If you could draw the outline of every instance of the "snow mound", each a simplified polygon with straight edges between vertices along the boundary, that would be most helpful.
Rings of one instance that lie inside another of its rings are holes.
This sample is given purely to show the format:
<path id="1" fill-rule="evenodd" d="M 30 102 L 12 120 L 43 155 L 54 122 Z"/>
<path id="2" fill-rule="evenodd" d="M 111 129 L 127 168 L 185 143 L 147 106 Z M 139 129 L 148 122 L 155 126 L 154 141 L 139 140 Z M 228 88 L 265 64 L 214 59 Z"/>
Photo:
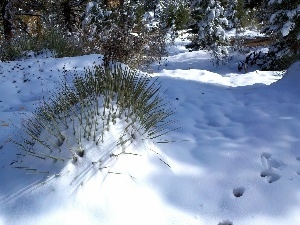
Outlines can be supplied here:
<path id="1" fill-rule="evenodd" d="M 291 92 L 291 91 L 295 93 L 293 94 L 300 94 L 300 88 L 299 90 L 300 80 L 300 61 L 298 61 L 290 66 L 283 78 L 273 84 L 274 88 L 277 88 Z"/>

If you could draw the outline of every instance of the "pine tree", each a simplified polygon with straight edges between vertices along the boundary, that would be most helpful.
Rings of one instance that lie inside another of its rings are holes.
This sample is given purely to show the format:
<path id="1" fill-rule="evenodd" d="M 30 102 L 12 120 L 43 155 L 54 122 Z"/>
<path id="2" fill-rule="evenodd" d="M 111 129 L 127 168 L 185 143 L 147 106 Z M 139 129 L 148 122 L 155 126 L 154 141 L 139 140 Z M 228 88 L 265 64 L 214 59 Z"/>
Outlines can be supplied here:
<path id="1" fill-rule="evenodd" d="M 262 69 L 269 70 L 279 70 L 284 69 L 291 64 L 296 60 L 299 59 L 300 33 L 300 0 L 264 0 L 262 4 L 260 13 L 258 14 L 259 18 L 265 25 L 262 32 L 271 37 L 275 40 L 274 44 L 270 47 L 269 52 L 265 55 L 262 66 Z"/>
<path id="2" fill-rule="evenodd" d="M 227 17 L 233 20 L 234 16 L 234 8 L 228 4 L 236 1 L 229 0 L 200 0 L 196 1 L 193 1 L 191 5 L 192 11 L 192 18 L 194 22 L 191 26 L 192 33 L 196 34 L 194 39 L 188 47 L 191 47 L 195 49 L 200 48 L 205 49 L 209 49 L 212 54 L 213 62 L 216 64 L 224 63 L 228 55 L 228 51 L 229 39 L 226 34 L 226 30 L 230 28 L 234 27 L 234 22 L 228 21 Z"/>
<path id="3" fill-rule="evenodd" d="M 104 56 L 104 66 L 109 66 L 110 62 L 123 62 L 135 67 L 139 64 L 148 63 L 157 57 L 160 57 L 164 49 L 164 33 L 160 34 L 160 26 L 152 27 L 147 27 L 144 20 L 145 9 L 143 4 L 139 1 L 124 1 L 122 5 L 114 6 L 106 4 L 100 0 L 98 3 L 94 2 L 88 3 L 82 24 L 85 31 L 85 35 L 88 35 L 90 40 L 94 42 Z"/>
<path id="4" fill-rule="evenodd" d="M 5 0 L 1 2 L 1 11 L 2 21 L 4 36 L 6 40 L 10 40 L 11 39 L 16 28 L 15 19 L 16 13 L 18 9 L 19 2 L 18 2 L 15 0 Z"/>
<path id="5" fill-rule="evenodd" d="M 258 9 L 254 7 L 257 3 L 255 1 L 254 3 L 247 0 L 238 0 L 236 4 L 235 20 L 236 23 L 235 26 L 237 29 L 238 30 L 242 30 L 242 29 L 251 27 L 254 28 L 259 28 L 257 27 L 259 24 L 256 18 L 257 12 Z"/>
<path id="6" fill-rule="evenodd" d="M 225 33 L 226 28 L 228 24 L 228 21 L 224 14 L 224 9 L 220 1 L 216 0 L 201 0 L 196 3 L 194 3 L 193 8 L 193 15 L 197 26 L 196 29 L 198 32 L 198 38 L 197 42 L 203 47 L 210 46 L 214 44 L 221 45 L 226 44 L 227 39 L 228 39 Z"/>
<path id="7" fill-rule="evenodd" d="M 156 16 L 159 17 L 160 25 L 161 25 L 163 29 L 170 29 L 171 32 L 174 32 L 187 28 L 188 20 L 189 22 L 190 12 L 189 7 L 187 1 L 183 0 L 166 0 L 162 1 L 159 1 L 157 5 L 156 4 L 157 12 Z"/>

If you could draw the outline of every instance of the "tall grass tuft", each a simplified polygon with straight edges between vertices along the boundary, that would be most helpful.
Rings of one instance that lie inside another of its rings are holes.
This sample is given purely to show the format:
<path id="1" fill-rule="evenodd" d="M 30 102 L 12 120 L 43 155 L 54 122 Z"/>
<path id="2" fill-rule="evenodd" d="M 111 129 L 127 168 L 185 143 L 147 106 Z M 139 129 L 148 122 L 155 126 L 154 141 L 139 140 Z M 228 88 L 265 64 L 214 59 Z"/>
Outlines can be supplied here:
<path id="1" fill-rule="evenodd" d="M 32 35 L 25 33 L 21 33 L 15 36 L 10 40 L 6 40 L 4 39 L 0 40 L 0 60 L 5 61 L 15 60 L 21 58 L 26 58 L 31 57 L 30 53 L 32 52 L 36 55 L 43 54 L 47 50 L 51 52 L 51 56 L 59 57 L 68 57 L 82 55 L 84 54 L 82 43 L 78 40 L 72 36 L 68 36 L 63 32 L 57 28 L 51 28 L 40 33 L 36 35 Z"/>
<path id="2" fill-rule="evenodd" d="M 85 159 L 94 167 L 101 168 L 114 156 L 125 153 L 126 147 L 133 143 L 138 143 L 148 140 L 156 139 L 171 131 L 168 126 L 176 121 L 169 119 L 174 112 L 170 107 L 170 103 L 160 94 L 161 85 L 157 79 L 153 80 L 149 76 L 140 74 L 135 71 L 117 66 L 110 68 L 106 68 L 96 66 L 85 70 L 84 76 L 75 74 L 72 83 L 62 82 L 61 88 L 56 92 L 52 94 L 48 101 L 44 101 L 41 106 L 37 108 L 32 117 L 27 119 L 20 128 L 19 137 L 14 142 L 23 153 L 27 156 L 46 161 L 65 163 L 71 161 L 75 164 Z M 108 138 L 113 136 L 113 142 Z M 47 170 L 52 171 L 51 167 L 46 169 Z M 55 175 L 60 171 L 54 171 Z"/>

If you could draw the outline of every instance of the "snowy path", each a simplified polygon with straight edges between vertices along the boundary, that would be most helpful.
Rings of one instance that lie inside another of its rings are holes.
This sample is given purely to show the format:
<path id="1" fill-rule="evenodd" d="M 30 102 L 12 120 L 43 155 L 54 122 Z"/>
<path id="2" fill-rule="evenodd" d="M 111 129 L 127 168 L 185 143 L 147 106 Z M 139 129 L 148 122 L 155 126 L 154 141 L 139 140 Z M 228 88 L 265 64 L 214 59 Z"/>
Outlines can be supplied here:
<path id="1" fill-rule="evenodd" d="M 171 167 L 182 164 L 182 170 L 178 172 L 176 179 L 170 175 L 162 178 L 160 173 L 156 178 L 163 180 L 165 184 L 163 194 L 170 202 L 188 211 L 192 210 L 195 215 L 208 215 L 203 224 L 217 224 L 213 218 L 233 218 L 234 224 L 287 224 L 287 218 L 292 218 L 289 224 L 298 224 L 294 221 L 300 222 L 299 193 L 299 169 L 300 165 L 299 158 L 300 129 L 299 118 L 300 113 L 299 100 L 295 102 L 296 95 L 291 95 L 286 99 L 280 99 L 282 89 L 276 90 L 266 87 L 251 87 L 235 88 L 219 87 L 209 84 L 201 84 L 190 81 L 177 80 L 165 78 L 164 85 L 169 87 L 172 92 L 173 99 L 179 99 L 175 102 L 178 114 L 179 125 L 184 127 L 185 131 L 174 135 L 173 139 L 186 139 L 191 141 L 175 143 L 174 146 L 161 149 L 169 158 Z M 197 168 L 198 172 L 185 168 L 183 165 L 188 165 Z M 242 196 L 238 198 L 234 196 L 236 192 Z M 180 179 L 181 186 L 176 185 Z M 171 194 L 169 188 L 173 186 Z M 279 218 L 284 218 L 281 223 Z M 186 193 L 183 197 L 182 193 Z"/>

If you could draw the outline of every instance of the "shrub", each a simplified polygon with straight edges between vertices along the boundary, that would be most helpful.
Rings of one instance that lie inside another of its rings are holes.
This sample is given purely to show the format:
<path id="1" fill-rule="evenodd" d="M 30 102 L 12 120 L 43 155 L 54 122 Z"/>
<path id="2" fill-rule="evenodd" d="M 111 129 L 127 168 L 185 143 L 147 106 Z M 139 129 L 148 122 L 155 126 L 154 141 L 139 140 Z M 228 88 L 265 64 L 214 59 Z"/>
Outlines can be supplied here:
<path id="1" fill-rule="evenodd" d="M 165 52 L 165 33 L 161 32 L 159 26 L 148 27 L 143 19 L 144 12 L 144 8 L 141 4 L 129 2 L 125 2 L 121 7 L 108 9 L 105 5 L 98 3 L 89 3 L 84 16 L 83 26 L 85 33 L 93 45 L 99 47 L 100 53 L 104 55 L 104 65 L 108 67 L 110 62 L 121 62 L 136 68 L 141 65 L 149 63 L 160 58 Z"/>
<path id="2" fill-rule="evenodd" d="M 13 60 L 24 57 L 26 58 L 28 52 L 34 52 L 35 54 L 39 54 L 44 52 L 44 50 L 50 50 L 55 57 L 64 57 L 81 55 L 83 54 L 82 43 L 74 38 L 66 35 L 65 33 L 56 28 L 45 30 L 38 35 L 31 36 L 31 35 L 24 33 L 20 33 L 16 35 L 10 40 L 2 40 L 0 50 L 1 56 L 1 60 L 4 61 Z"/>
<path id="3" fill-rule="evenodd" d="M 72 85 L 63 84 L 57 93 L 54 93 L 48 102 L 44 102 L 35 112 L 32 118 L 25 120 L 17 138 L 14 142 L 26 157 L 33 157 L 42 161 L 44 166 L 43 173 L 52 174 L 59 174 L 60 170 L 53 171 L 53 163 L 60 162 L 64 165 L 72 159 L 74 164 L 83 162 L 83 167 L 78 176 L 92 168 L 97 170 L 109 166 L 109 162 L 116 156 L 127 154 L 126 149 L 130 144 L 140 144 L 145 140 L 154 140 L 169 132 L 168 125 L 175 122 L 168 118 L 174 113 L 169 108 L 170 103 L 165 101 L 159 92 L 160 86 L 156 79 L 153 83 L 148 76 L 139 74 L 134 71 L 117 67 L 110 69 L 96 66 L 86 71 L 84 76 L 75 75 Z M 39 175 L 39 170 L 33 166 L 16 164 L 16 168 L 29 168 Z"/>
<path id="4" fill-rule="evenodd" d="M 171 33 L 172 32 L 176 33 L 177 31 L 182 30 L 187 28 L 190 17 L 190 10 L 187 3 L 184 2 L 186 1 L 181 1 L 175 0 L 177 1 L 162 1 L 159 6 L 159 18 L 161 25 L 163 29 L 171 29 Z"/>

